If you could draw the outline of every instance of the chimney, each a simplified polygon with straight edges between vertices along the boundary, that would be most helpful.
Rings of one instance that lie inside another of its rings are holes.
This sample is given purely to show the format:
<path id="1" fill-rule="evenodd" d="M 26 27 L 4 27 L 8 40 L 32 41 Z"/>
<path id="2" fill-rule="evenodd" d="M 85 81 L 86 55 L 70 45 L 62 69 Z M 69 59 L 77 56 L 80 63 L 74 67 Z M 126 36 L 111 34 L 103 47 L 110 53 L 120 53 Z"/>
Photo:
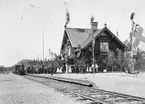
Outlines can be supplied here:
<path id="1" fill-rule="evenodd" d="M 93 31 L 93 32 L 97 31 L 98 27 L 98 22 L 91 22 L 91 28 Z"/>

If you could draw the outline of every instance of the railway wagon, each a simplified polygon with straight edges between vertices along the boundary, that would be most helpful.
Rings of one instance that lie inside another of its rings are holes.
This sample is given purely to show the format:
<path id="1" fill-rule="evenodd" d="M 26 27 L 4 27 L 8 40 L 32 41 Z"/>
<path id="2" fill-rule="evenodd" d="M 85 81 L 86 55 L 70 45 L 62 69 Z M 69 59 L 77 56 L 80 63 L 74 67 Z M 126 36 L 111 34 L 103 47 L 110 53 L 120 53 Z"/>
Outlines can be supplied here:
<path id="1" fill-rule="evenodd" d="M 25 67 L 22 63 L 22 65 L 15 65 L 15 73 L 21 75 L 26 75 Z"/>

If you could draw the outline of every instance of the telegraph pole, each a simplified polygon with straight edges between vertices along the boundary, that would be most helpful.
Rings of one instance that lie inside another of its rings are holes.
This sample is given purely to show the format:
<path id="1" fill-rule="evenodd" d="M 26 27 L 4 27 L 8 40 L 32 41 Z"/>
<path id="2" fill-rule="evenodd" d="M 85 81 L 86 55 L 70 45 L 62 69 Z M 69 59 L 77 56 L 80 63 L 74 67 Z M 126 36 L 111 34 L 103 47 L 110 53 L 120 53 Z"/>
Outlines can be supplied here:
<path id="1" fill-rule="evenodd" d="M 43 66 L 44 64 L 44 29 L 42 27 L 42 39 L 43 51 Z"/>
<path id="2" fill-rule="evenodd" d="M 39 62 L 39 55 L 37 53 L 37 66 Z"/>

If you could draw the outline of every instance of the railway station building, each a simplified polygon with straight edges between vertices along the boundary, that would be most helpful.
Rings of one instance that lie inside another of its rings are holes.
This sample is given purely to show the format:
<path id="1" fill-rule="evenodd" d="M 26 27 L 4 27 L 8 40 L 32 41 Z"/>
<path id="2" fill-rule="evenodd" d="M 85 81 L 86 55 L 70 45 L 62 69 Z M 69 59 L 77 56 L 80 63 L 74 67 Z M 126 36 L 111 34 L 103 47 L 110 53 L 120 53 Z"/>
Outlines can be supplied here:
<path id="1" fill-rule="evenodd" d="M 107 52 L 109 51 L 113 51 L 116 55 L 118 49 L 122 51 L 124 54 L 126 47 L 123 42 L 121 42 L 119 38 L 115 35 L 108 29 L 107 24 L 103 25 L 105 26 L 99 29 L 98 26 L 98 22 L 91 22 L 91 27 L 90 29 L 80 28 L 73 28 L 65 27 L 64 31 L 63 36 L 60 53 L 61 54 L 63 59 L 70 59 L 70 60 L 74 57 L 78 58 L 82 58 L 82 57 L 87 60 L 87 64 L 91 65 L 93 57 L 93 52 L 91 51 L 94 51 L 94 58 L 98 63 L 98 60 L 102 60 L 106 58 L 104 57 L 107 57 Z M 92 45 L 93 44 L 95 45 Z"/>

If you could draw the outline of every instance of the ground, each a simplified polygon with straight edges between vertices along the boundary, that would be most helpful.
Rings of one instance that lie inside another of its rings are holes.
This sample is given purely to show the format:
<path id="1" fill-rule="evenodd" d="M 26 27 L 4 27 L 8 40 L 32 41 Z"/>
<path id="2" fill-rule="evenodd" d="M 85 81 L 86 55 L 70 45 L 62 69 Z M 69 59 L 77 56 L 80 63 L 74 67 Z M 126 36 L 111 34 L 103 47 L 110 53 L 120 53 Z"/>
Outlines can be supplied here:
<path id="1" fill-rule="evenodd" d="M 60 92 L 58 92 L 51 88 L 42 84 L 36 83 L 38 82 L 31 81 L 20 76 L 12 74 L 6 75 L 2 74 L 4 75 L 0 75 L 0 104 L 81 104 L 80 102 L 76 102 L 75 99 L 71 98 L 68 96 L 66 96 Z M 137 96 L 144 97 L 145 99 L 145 73 L 141 73 L 136 76 L 124 73 L 98 73 L 94 74 L 90 73 L 91 74 L 54 74 L 53 76 L 71 78 L 78 79 L 87 80 L 91 81 L 96 84 L 96 86 L 102 89 L 128 94 Z M 51 76 L 50 74 L 40 74 L 43 76 Z"/>
<path id="2" fill-rule="evenodd" d="M 67 97 L 69 96 L 64 96 L 64 94 L 60 93 L 49 87 L 42 84 L 36 83 L 38 82 L 31 81 L 20 76 L 12 74 L 6 75 L 2 74 L 1 76 L 0 74 L 0 104 L 81 104 L 78 102 L 74 101 L 74 99 Z"/>
<path id="3" fill-rule="evenodd" d="M 92 73 L 88 74 L 56 74 L 52 76 L 56 76 L 69 78 L 73 78 L 85 80 L 88 80 L 96 84 L 96 86 L 100 88 L 101 89 L 103 89 L 116 92 L 123 93 L 131 95 L 143 97 L 145 98 L 145 73 L 141 73 L 135 76 L 131 74 L 123 73 L 97 73 L 93 74 Z M 42 76 L 50 76 L 48 75 L 42 74 L 44 75 Z"/>

